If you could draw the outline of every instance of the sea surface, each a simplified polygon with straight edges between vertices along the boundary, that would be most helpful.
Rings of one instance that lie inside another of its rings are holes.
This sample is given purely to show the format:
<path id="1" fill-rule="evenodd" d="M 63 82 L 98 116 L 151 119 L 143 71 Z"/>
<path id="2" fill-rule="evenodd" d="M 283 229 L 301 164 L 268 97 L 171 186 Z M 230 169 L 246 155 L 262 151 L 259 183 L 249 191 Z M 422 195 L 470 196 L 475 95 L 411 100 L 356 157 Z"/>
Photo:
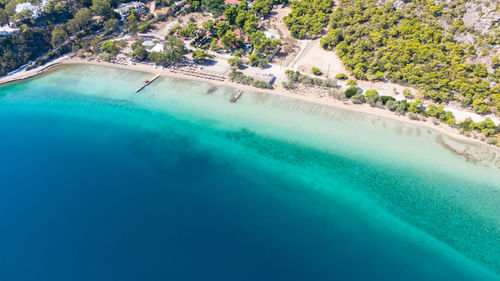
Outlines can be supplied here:
<path id="1" fill-rule="evenodd" d="M 228 102 L 236 90 L 220 87 L 212 92 L 209 84 L 163 77 L 136 95 L 134 91 L 151 74 L 91 66 L 68 66 L 31 80 L 0 87 L 0 281 L 199 280 L 454 280 L 500 280 L 500 151 L 476 144 L 459 142 L 432 130 L 382 118 L 258 93 L 245 93 L 237 103 Z"/>

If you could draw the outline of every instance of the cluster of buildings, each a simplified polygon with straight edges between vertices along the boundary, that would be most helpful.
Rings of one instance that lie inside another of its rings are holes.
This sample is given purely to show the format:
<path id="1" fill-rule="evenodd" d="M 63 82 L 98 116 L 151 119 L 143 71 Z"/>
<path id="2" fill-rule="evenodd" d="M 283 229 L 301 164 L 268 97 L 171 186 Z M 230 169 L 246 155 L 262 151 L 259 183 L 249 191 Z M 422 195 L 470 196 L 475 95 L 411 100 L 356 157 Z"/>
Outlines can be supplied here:
<path id="1" fill-rule="evenodd" d="M 144 3 L 138 2 L 134 1 L 136 2 L 123 3 L 118 6 L 114 11 L 119 14 L 122 19 L 122 20 L 126 20 L 129 15 L 131 10 L 135 10 L 139 16 L 143 16 L 147 14 L 149 10 L 148 9 Z M 181 1 L 176 1 L 175 4 L 176 9 L 180 8 L 181 7 L 186 4 L 185 0 Z M 168 12 L 171 9 L 167 9 Z"/>

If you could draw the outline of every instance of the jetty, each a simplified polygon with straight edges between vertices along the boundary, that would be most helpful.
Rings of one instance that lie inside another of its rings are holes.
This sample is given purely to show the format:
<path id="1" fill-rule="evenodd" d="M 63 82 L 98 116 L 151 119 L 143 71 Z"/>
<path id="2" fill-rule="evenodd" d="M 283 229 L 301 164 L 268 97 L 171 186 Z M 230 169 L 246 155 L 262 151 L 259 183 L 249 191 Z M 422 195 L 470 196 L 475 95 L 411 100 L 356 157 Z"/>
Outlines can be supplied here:
<path id="1" fill-rule="evenodd" d="M 210 87 L 207 91 L 206 94 L 210 94 L 216 91 L 217 89 L 217 87 L 215 86 Z"/>
<path id="2" fill-rule="evenodd" d="M 143 85 L 136 90 L 135 92 L 137 93 L 152 83 L 161 76 L 159 75 L 161 74 L 156 74 L 155 76 L 148 80 L 144 81 Z"/>
<path id="3" fill-rule="evenodd" d="M 242 91 L 239 91 L 237 94 L 232 97 L 230 101 L 231 103 L 235 103 L 241 96 L 243 93 Z"/>

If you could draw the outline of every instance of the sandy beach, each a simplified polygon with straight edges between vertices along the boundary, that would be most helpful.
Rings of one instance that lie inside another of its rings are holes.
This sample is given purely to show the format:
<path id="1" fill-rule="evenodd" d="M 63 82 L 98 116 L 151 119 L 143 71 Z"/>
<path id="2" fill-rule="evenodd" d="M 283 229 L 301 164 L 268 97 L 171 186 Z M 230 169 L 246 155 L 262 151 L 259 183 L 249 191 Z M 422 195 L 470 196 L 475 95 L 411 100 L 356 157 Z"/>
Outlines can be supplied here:
<path id="1" fill-rule="evenodd" d="M 70 58 L 63 61 L 61 65 L 82 64 L 111 67 L 150 73 L 153 75 L 158 74 L 169 77 L 204 82 L 219 86 L 231 87 L 246 92 L 260 92 L 299 100 L 326 106 L 373 115 L 385 118 L 436 130 L 446 135 L 458 140 L 470 143 L 483 144 L 500 151 L 500 148 L 477 139 L 460 134 L 457 129 L 449 127 L 444 124 L 435 125 L 430 119 L 424 121 L 412 120 L 405 116 L 398 115 L 386 109 L 376 108 L 372 107 L 367 104 L 354 104 L 337 100 L 333 98 L 308 95 L 294 94 L 280 87 L 278 87 L 272 90 L 268 89 L 258 89 L 254 87 L 237 83 L 229 80 L 222 81 L 210 80 L 184 74 L 171 72 L 168 68 L 163 69 L 145 64 L 137 63 L 133 65 L 126 65 L 100 61 L 92 61 L 76 58 Z"/>
<path id="2" fill-rule="evenodd" d="M 303 94 L 293 93 L 284 89 L 279 85 L 274 89 L 258 89 L 252 86 L 240 84 L 229 80 L 220 81 L 207 79 L 184 74 L 179 72 L 174 72 L 170 69 L 143 63 L 135 63 L 132 65 L 119 64 L 110 62 L 81 59 L 67 56 L 49 64 L 29 71 L 22 72 L 0 79 L 0 85 L 11 82 L 24 80 L 53 70 L 62 65 L 82 64 L 117 68 L 134 71 L 150 73 L 154 75 L 158 74 L 164 76 L 181 79 L 204 82 L 219 86 L 231 87 L 246 92 L 258 92 L 280 96 L 295 99 L 306 102 L 367 114 L 411 124 L 430 129 L 436 130 L 448 136 L 463 142 L 469 143 L 482 144 L 500 151 L 500 148 L 477 139 L 460 134 L 458 130 L 440 123 L 436 126 L 430 119 L 424 120 L 411 120 L 405 116 L 398 115 L 386 109 L 374 108 L 366 104 L 356 104 L 340 101 L 330 97 L 326 97 L 311 93 Z M 138 82 L 138 87 L 140 86 L 140 82 Z"/>

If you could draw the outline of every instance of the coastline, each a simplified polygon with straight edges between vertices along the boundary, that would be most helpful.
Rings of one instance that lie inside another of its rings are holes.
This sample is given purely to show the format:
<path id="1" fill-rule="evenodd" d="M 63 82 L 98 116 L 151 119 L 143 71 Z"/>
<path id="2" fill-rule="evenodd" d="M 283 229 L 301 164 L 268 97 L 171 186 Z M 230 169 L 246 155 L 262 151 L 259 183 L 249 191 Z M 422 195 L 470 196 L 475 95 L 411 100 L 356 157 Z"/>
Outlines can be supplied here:
<path id="1" fill-rule="evenodd" d="M 412 120 L 407 117 L 396 114 L 386 109 L 376 108 L 372 107 L 367 104 L 352 104 L 337 100 L 333 98 L 328 98 L 317 96 L 294 94 L 284 89 L 278 87 L 272 90 L 268 89 L 259 89 L 227 80 L 222 81 L 212 80 L 171 71 L 170 69 L 141 63 L 136 63 L 133 65 L 127 65 L 101 61 L 91 61 L 67 56 L 35 69 L 30 70 L 28 74 L 18 75 L 14 77 L 17 73 L 11 76 L 0 79 L 0 86 L 18 81 L 22 81 L 45 73 L 55 69 L 55 67 L 75 65 L 87 65 L 108 67 L 141 72 L 168 77 L 201 82 L 210 84 L 217 86 L 230 87 L 245 92 L 256 92 L 278 96 L 329 107 L 366 114 L 397 121 L 429 129 L 435 130 L 458 141 L 468 144 L 477 144 L 492 148 L 500 153 L 500 148 L 477 139 L 460 134 L 457 129 L 441 125 L 435 125 L 429 120 L 424 121 L 420 120 Z M 463 153 L 452 150 L 450 150 L 458 154 Z M 442 145 L 446 149 L 448 149 L 446 145 Z"/>

